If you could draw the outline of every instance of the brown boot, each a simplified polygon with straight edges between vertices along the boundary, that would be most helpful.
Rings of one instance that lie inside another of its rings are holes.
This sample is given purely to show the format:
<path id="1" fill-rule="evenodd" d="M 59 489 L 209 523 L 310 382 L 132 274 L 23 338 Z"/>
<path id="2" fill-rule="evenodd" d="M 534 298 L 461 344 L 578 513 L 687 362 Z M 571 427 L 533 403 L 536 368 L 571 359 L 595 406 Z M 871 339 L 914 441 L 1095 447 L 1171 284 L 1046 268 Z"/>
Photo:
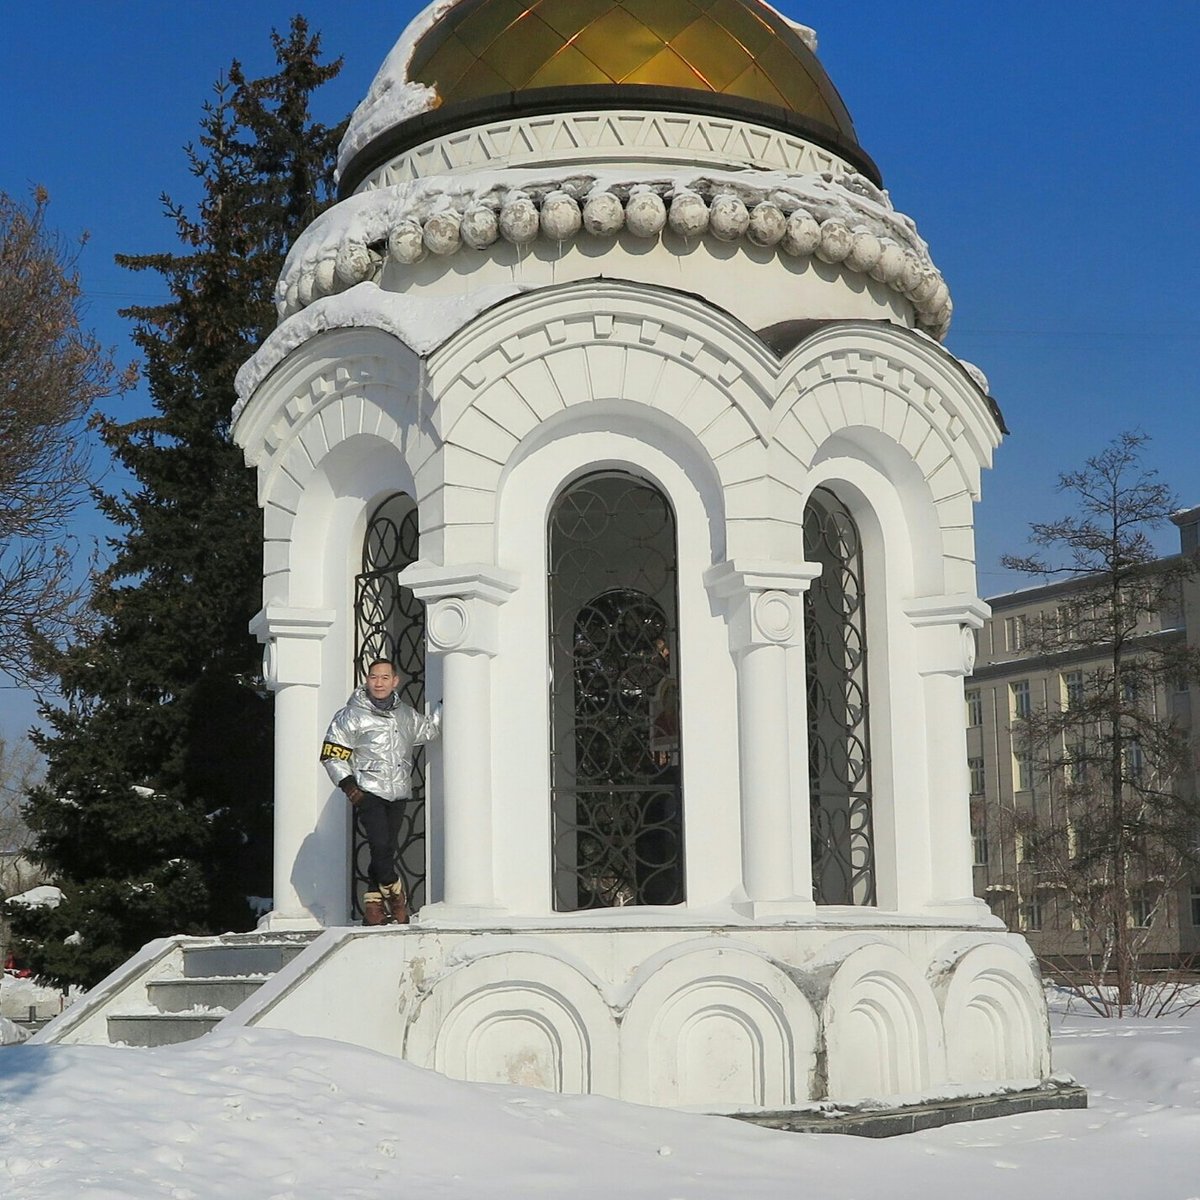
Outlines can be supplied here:
<path id="1" fill-rule="evenodd" d="M 381 891 L 369 891 L 364 894 L 363 901 L 363 925 L 368 926 L 377 926 L 385 924 L 388 919 L 388 914 Z"/>
<path id="2" fill-rule="evenodd" d="M 381 888 L 383 898 L 389 909 L 391 920 L 399 924 L 408 924 L 409 918 L 405 890 L 403 882 L 399 880 L 391 885 L 385 885 Z"/>

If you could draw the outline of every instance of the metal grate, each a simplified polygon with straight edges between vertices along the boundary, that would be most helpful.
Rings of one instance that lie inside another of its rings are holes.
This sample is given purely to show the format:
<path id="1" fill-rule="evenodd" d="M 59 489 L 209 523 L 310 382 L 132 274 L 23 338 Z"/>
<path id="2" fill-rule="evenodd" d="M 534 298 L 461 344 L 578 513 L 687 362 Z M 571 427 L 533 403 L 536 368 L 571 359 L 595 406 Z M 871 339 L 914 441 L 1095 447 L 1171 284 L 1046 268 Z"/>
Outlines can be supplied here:
<path id="1" fill-rule="evenodd" d="M 549 522 L 550 685 L 553 882 L 556 910 L 568 911 L 636 904 L 676 904 L 684 899 L 682 801 L 680 767 L 681 728 L 678 689 L 676 550 L 674 516 L 663 494 L 647 482 L 622 473 L 599 473 L 575 482 L 557 498 Z"/>
<path id="2" fill-rule="evenodd" d="M 862 551 L 858 528 L 846 506 L 826 489 L 815 490 L 803 519 L 806 558 L 822 564 L 823 572 L 805 594 L 810 794 L 814 897 L 819 905 L 873 905 L 876 901 L 871 796 Z"/>
<path id="3" fill-rule="evenodd" d="M 362 569 L 355 579 L 355 680 L 363 680 L 372 661 L 383 658 L 394 661 L 404 681 L 399 691 L 400 699 L 420 711 L 423 707 L 425 665 L 424 606 L 409 589 L 399 586 L 396 575 L 418 558 L 418 525 L 416 504 L 407 494 L 395 493 L 378 506 L 369 521 L 363 543 Z M 401 873 L 408 889 L 410 909 L 414 911 L 424 902 L 426 876 L 424 755 L 418 747 L 414 762 L 412 799 L 407 800 L 399 840 Z M 356 918 L 361 916 L 362 893 L 366 890 L 369 848 L 356 818 L 352 842 L 352 911 Z"/>

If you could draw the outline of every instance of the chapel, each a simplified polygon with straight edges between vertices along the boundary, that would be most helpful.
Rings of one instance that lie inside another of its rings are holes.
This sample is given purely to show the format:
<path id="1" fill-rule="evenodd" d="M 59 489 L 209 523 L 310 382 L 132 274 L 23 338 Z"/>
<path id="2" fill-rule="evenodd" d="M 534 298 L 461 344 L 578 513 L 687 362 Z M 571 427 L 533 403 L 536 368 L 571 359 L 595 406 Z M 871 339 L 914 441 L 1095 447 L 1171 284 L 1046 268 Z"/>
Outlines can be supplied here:
<path id="1" fill-rule="evenodd" d="M 341 197 L 292 247 L 277 288 L 278 328 L 239 373 L 234 435 L 256 475 L 264 515 L 263 608 L 253 623 L 276 700 L 275 895 L 262 932 L 313 938 L 238 1019 L 364 1043 L 455 1076 L 726 1112 L 1021 1095 L 1030 1106 L 1055 1103 L 1045 1003 L 1032 953 L 973 896 L 963 686 L 987 609 L 976 593 L 972 512 L 1005 426 L 982 373 L 945 348 L 951 295 L 912 219 L 896 210 L 817 51 L 816 35 L 759 0 L 437 0 L 403 32 L 352 118 L 339 154 Z M 401 846 L 415 919 L 407 927 L 360 928 L 365 855 L 349 807 L 316 761 L 324 725 L 377 657 L 396 660 L 413 707 L 443 706 L 443 738 L 426 751 Z"/>

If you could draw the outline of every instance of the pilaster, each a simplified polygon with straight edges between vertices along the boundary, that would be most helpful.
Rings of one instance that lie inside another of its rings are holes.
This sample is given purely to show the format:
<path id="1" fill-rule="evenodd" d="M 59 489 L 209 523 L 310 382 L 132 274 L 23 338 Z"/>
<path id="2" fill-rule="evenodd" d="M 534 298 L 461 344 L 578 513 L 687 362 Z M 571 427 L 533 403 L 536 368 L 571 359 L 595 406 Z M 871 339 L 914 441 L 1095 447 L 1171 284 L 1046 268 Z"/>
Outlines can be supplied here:
<path id="1" fill-rule="evenodd" d="M 737 676 L 743 886 L 746 895 L 745 910 L 749 916 L 808 914 L 814 910 L 809 823 L 807 720 L 803 688 L 791 684 L 805 678 L 803 594 L 821 571 L 820 563 L 735 560 L 716 565 L 704 574 L 705 587 L 725 612 Z"/>
<path id="2" fill-rule="evenodd" d="M 972 862 L 963 678 L 972 672 L 975 659 L 975 634 L 991 611 L 976 596 L 963 594 L 918 598 L 904 609 L 914 632 L 917 671 L 921 678 L 925 711 L 927 780 L 926 797 L 928 828 L 928 895 L 925 906 L 941 914 L 977 919 L 984 902 L 973 896 Z"/>
<path id="3" fill-rule="evenodd" d="M 499 652 L 498 608 L 518 589 L 520 578 L 516 573 L 486 564 L 457 564 L 443 567 L 420 561 L 403 570 L 398 579 L 426 604 L 427 649 L 443 659 L 442 806 L 444 839 L 440 896 L 421 910 L 419 921 L 495 919 L 501 907 L 495 893 L 495 844 L 493 834 L 491 661 Z"/>

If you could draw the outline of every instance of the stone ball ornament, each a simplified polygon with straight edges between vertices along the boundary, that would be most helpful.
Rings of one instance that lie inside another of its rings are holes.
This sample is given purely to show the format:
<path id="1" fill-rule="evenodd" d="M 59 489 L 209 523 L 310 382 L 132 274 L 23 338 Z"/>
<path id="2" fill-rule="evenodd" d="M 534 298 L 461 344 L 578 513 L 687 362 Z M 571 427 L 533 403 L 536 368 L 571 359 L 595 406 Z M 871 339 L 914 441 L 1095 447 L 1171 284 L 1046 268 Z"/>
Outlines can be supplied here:
<path id="1" fill-rule="evenodd" d="M 397 223 L 389 233 L 387 243 L 389 257 L 398 263 L 408 265 L 418 262 L 425 257 L 424 231 L 419 223 L 410 219 Z"/>
<path id="2" fill-rule="evenodd" d="M 461 250 L 485 251 L 500 241 L 526 248 L 540 238 L 564 248 L 579 237 L 657 239 L 666 231 L 690 241 L 707 237 L 732 246 L 743 242 L 794 259 L 813 258 L 874 279 L 907 299 L 914 307 L 917 326 L 937 337 L 944 336 L 953 312 L 948 288 L 907 218 L 892 214 L 885 195 L 855 185 L 853 179 L 821 179 L 818 201 L 800 203 L 801 185 L 816 187 L 799 176 L 794 190 L 777 185 L 758 191 L 741 182 L 699 176 L 692 182 L 666 178 L 628 184 L 594 182 L 588 191 L 586 177 L 544 177 L 524 188 L 493 180 L 473 196 L 431 182 L 415 197 L 384 188 L 354 198 L 360 222 L 331 223 L 332 234 L 303 248 L 279 282 L 276 303 L 283 319 L 324 297 L 376 278 L 384 257 L 399 267 L 411 267 L 429 258 L 449 258 Z"/>
<path id="3" fill-rule="evenodd" d="M 699 194 L 689 189 L 680 189 L 672 199 L 668 216 L 670 226 L 673 232 L 685 238 L 696 238 L 702 236 L 708 229 L 710 216 L 708 206 Z"/>
<path id="4" fill-rule="evenodd" d="M 709 228 L 713 236 L 724 242 L 734 242 L 740 240 L 747 231 L 750 221 L 750 216 L 745 204 L 739 197 L 728 195 L 720 195 L 715 197 L 710 206 Z"/>
<path id="5" fill-rule="evenodd" d="M 501 236 L 507 241 L 518 246 L 530 245 L 537 237 L 540 231 L 540 219 L 538 211 L 533 202 L 528 196 L 519 195 L 506 201 L 501 208 L 499 218 L 499 228 Z"/>
<path id="6" fill-rule="evenodd" d="M 666 225 L 667 213 L 663 199 L 652 190 L 634 191 L 626 205 L 626 228 L 637 237 L 653 237 L 658 235 Z"/>
<path id="7" fill-rule="evenodd" d="M 424 225 L 423 244 L 432 254 L 442 257 L 454 253 L 460 248 L 462 241 L 460 228 L 462 219 L 459 213 L 452 210 L 435 213 Z"/>
<path id="8" fill-rule="evenodd" d="M 465 210 L 460 227 L 460 235 L 464 244 L 475 250 L 482 250 L 488 248 L 497 241 L 500 235 L 498 215 L 494 208 L 482 203 L 473 203 Z"/>
<path id="9" fill-rule="evenodd" d="M 625 210 L 619 197 L 612 192 L 602 191 L 588 196 L 582 211 L 582 224 L 587 233 L 594 236 L 610 237 L 616 235 L 625 224 Z"/>
<path id="10" fill-rule="evenodd" d="M 542 203 L 540 217 L 541 233 L 551 241 L 563 242 L 573 239 L 578 233 L 582 225 L 581 213 L 577 201 L 565 191 L 558 190 L 547 194 Z"/>

